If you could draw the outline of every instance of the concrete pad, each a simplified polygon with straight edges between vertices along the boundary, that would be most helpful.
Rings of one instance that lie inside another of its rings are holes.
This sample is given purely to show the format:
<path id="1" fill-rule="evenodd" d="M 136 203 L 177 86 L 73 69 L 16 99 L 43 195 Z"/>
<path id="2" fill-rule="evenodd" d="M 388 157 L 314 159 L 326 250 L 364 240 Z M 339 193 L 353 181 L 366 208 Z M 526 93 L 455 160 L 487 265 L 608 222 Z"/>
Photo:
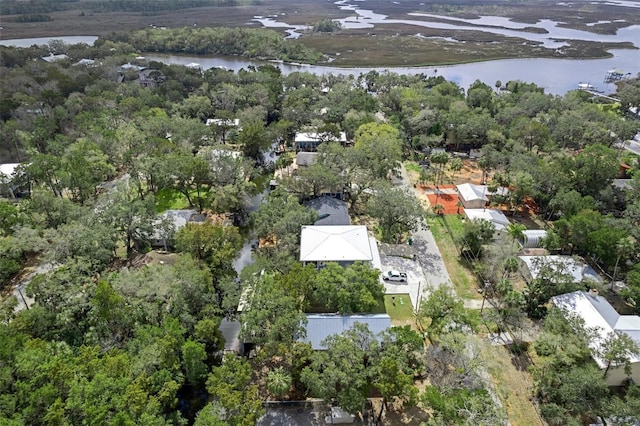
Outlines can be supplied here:
<path id="1" fill-rule="evenodd" d="M 500 346 L 509 345 L 513 343 L 513 339 L 510 335 L 509 333 L 489 333 L 488 338 L 492 346 Z"/>

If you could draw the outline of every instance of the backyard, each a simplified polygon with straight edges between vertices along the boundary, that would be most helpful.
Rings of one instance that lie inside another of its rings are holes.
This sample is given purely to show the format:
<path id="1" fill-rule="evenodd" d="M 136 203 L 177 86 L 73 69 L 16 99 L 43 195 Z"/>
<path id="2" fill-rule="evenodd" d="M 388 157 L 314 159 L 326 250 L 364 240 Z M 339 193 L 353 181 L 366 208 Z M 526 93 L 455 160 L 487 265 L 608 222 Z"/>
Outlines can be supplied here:
<path id="1" fill-rule="evenodd" d="M 456 243 L 457 239 L 462 235 L 463 227 L 462 217 L 455 215 L 439 215 L 437 216 L 431 216 L 428 220 L 430 229 L 439 248 L 457 295 L 463 299 L 481 299 L 482 297 L 477 290 L 477 280 L 466 260 L 462 259 L 459 254 L 459 250 Z"/>

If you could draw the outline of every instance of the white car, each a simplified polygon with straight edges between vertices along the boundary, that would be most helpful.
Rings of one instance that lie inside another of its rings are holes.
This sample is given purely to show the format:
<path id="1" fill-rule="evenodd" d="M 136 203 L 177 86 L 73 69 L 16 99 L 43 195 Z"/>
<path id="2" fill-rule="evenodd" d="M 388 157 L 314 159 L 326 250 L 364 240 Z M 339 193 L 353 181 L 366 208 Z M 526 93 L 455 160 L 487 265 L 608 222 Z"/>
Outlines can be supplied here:
<path id="1" fill-rule="evenodd" d="M 407 275 L 406 273 L 395 270 L 391 270 L 384 273 L 383 274 L 383 280 L 387 281 L 406 282 L 407 280 Z"/>

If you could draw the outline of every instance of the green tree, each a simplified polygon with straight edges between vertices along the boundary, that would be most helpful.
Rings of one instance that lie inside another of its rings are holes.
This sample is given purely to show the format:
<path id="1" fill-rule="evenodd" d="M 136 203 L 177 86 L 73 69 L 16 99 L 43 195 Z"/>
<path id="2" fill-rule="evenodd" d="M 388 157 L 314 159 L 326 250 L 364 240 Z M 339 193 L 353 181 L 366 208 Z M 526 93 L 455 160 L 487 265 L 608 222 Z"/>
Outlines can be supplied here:
<path id="1" fill-rule="evenodd" d="M 204 261 L 214 273 L 216 276 L 233 274 L 233 268 L 232 264 L 236 257 L 242 245 L 242 238 L 237 228 L 233 226 L 226 226 L 209 223 L 198 224 L 188 223 L 175 234 L 177 252 L 189 253 L 195 259 Z"/>
<path id="2" fill-rule="evenodd" d="M 430 296 L 423 300 L 420 305 L 417 317 L 418 322 L 422 324 L 424 320 L 430 319 L 430 323 L 426 327 L 426 333 L 430 341 L 435 341 L 444 331 L 449 329 L 458 328 L 467 323 L 466 315 L 463 304 L 460 300 L 457 299 L 450 287 L 444 285 L 435 289 L 427 287 L 425 290 Z"/>
<path id="3" fill-rule="evenodd" d="M 258 392 L 257 386 L 251 383 L 252 370 L 249 362 L 234 355 L 227 355 L 221 365 L 212 369 L 206 382 L 207 392 L 224 408 L 226 424 L 233 426 L 246 426 L 255 424 L 264 411 Z"/>
<path id="4" fill-rule="evenodd" d="M 277 190 L 270 193 L 267 200 L 251 215 L 254 235 L 261 241 L 257 253 L 268 259 L 278 268 L 284 272 L 292 262 L 299 258 L 298 254 L 301 229 L 302 225 L 311 225 L 317 220 L 317 213 L 299 203 L 296 197 L 281 190 Z"/>
<path id="5" fill-rule="evenodd" d="M 482 257 L 482 247 L 494 240 L 495 226 L 490 222 L 484 219 L 466 221 L 463 226 L 463 233 L 460 239 L 461 249 L 470 251 L 471 255 L 476 258 Z"/>
<path id="6" fill-rule="evenodd" d="M 315 352 L 311 365 L 302 370 L 301 379 L 313 396 L 321 398 L 328 402 L 335 398 L 343 409 L 350 413 L 357 413 L 362 410 L 369 392 L 372 387 L 369 368 L 373 363 L 373 354 L 378 350 L 378 344 L 373 334 L 366 325 L 357 323 L 342 335 L 331 336 L 321 343 L 327 347 L 326 351 Z"/>
<path id="7" fill-rule="evenodd" d="M 195 421 L 193 426 L 227 426 L 225 411 L 224 407 L 218 401 L 214 401 L 209 403 L 197 413 Z"/>
<path id="8" fill-rule="evenodd" d="M 425 214 L 425 210 L 420 202 L 408 189 L 396 188 L 384 182 L 380 182 L 376 187 L 374 195 L 372 195 L 367 204 L 367 210 L 371 216 L 377 220 L 382 235 L 382 240 L 386 242 L 394 242 L 398 243 L 403 234 L 417 230 L 421 223 Z"/>
<path id="9" fill-rule="evenodd" d="M 637 342 L 625 332 L 611 332 L 602 342 L 599 349 L 599 354 L 606 363 L 606 367 L 602 377 L 606 377 L 611 367 L 623 366 L 626 375 L 631 376 L 631 359 L 640 354 L 640 348 Z"/>
<path id="10" fill-rule="evenodd" d="M 319 271 L 315 280 L 315 290 L 313 296 L 317 303 L 323 303 L 327 309 L 344 314 L 349 314 L 363 312 L 369 312 L 379 304 L 384 292 L 384 286 L 380 283 L 378 270 L 365 263 L 357 262 L 345 268 L 334 262 L 329 262 Z"/>
<path id="11" fill-rule="evenodd" d="M 436 152 L 430 155 L 430 161 L 436 165 L 435 185 L 438 186 L 442 184 L 442 178 L 444 174 L 444 169 L 446 165 L 449 161 L 449 155 L 445 152 Z"/>
<path id="12" fill-rule="evenodd" d="M 207 356 L 204 344 L 191 340 L 187 340 L 182 346 L 182 356 L 186 379 L 192 384 L 195 385 L 202 383 L 206 378 L 208 371 L 207 365 L 203 362 L 207 359 Z"/>
<path id="13" fill-rule="evenodd" d="M 96 144 L 85 139 L 80 139 L 68 146 L 62 158 L 62 171 L 59 179 L 62 186 L 68 190 L 72 199 L 78 202 L 83 203 L 97 194 L 98 186 L 109 178 L 115 175 L 115 167 L 107 162 L 107 156 Z"/>
<path id="14" fill-rule="evenodd" d="M 252 282 L 246 284 L 247 289 L 243 295 L 244 305 L 241 315 L 242 326 L 241 335 L 243 341 L 264 347 L 268 354 L 277 353 L 278 348 L 282 345 L 290 345 L 299 337 L 305 334 L 306 317 L 301 310 L 302 301 L 294 294 L 288 293 L 280 283 L 277 275 L 264 273 L 259 276 L 253 277 Z"/>
<path id="15" fill-rule="evenodd" d="M 112 227 L 117 233 L 121 240 L 124 244 L 128 255 L 132 253 L 134 248 L 140 250 L 146 246 L 147 240 L 151 234 L 153 220 L 155 219 L 154 202 L 153 197 L 147 197 L 144 199 L 139 199 L 137 195 L 131 187 L 121 184 L 117 188 L 98 200 L 97 206 L 95 210 L 99 222 L 104 223 Z"/>
<path id="16" fill-rule="evenodd" d="M 270 142 L 267 138 L 266 132 L 263 124 L 259 122 L 254 121 L 243 125 L 242 131 L 239 134 L 238 139 L 238 143 L 242 148 L 243 154 L 261 164 L 261 155 L 268 147 Z"/>
<path id="17" fill-rule="evenodd" d="M 402 153 L 400 140 L 398 130 L 388 124 L 369 123 L 361 125 L 356 132 L 354 139 L 354 149 L 359 155 L 362 166 L 371 169 L 374 179 L 386 179 L 390 173 L 394 173 L 398 168 Z"/>

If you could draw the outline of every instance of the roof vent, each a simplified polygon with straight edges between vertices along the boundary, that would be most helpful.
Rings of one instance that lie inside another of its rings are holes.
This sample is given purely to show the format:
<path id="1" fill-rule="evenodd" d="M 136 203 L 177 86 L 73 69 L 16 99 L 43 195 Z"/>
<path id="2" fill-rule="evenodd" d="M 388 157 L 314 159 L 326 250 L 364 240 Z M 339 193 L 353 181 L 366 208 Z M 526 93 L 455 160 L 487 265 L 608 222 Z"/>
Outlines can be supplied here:
<path id="1" fill-rule="evenodd" d="M 588 293 L 590 296 L 594 298 L 594 299 L 598 297 L 599 293 L 598 289 L 594 288 L 591 288 Z"/>

